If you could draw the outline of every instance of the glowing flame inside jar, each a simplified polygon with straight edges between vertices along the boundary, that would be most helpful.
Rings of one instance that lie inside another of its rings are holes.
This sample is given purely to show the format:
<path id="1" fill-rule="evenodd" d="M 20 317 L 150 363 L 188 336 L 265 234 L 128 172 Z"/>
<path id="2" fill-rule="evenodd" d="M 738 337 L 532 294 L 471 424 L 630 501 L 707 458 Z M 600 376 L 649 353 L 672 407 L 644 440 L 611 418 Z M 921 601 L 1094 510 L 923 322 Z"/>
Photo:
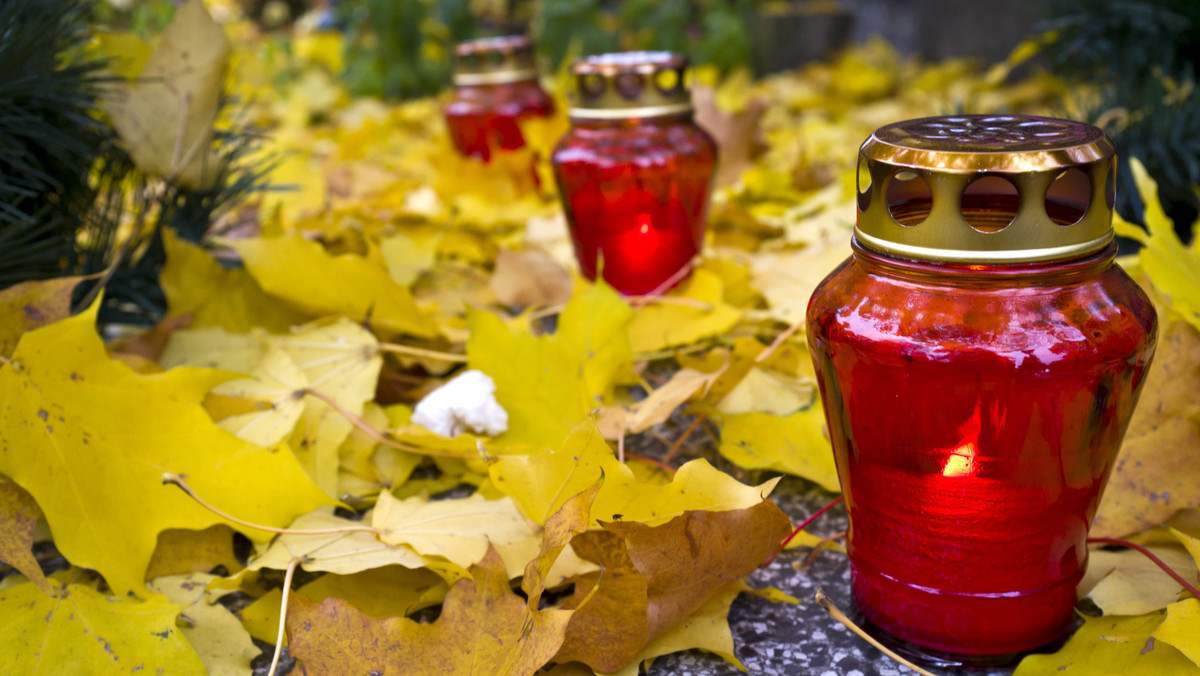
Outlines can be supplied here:
<path id="1" fill-rule="evenodd" d="M 978 404 L 971 418 L 967 420 L 959 431 L 962 440 L 958 446 L 948 450 L 949 454 L 943 466 L 942 475 L 948 477 L 963 477 L 976 475 L 979 469 L 977 457 L 980 452 L 977 443 L 981 428 L 981 414 Z"/>

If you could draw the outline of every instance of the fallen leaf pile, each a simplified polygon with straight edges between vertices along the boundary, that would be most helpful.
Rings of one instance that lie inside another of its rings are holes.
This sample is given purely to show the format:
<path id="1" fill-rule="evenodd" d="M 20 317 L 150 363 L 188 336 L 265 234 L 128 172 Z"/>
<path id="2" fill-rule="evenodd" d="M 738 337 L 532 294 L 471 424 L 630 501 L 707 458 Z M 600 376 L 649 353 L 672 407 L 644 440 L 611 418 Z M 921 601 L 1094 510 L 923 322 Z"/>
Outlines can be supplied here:
<path id="1" fill-rule="evenodd" d="M 166 234 L 168 318 L 148 335 L 105 343 L 96 329 L 95 307 L 70 317 L 71 279 L 25 284 L 0 292 L 0 560 L 11 569 L 0 582 L 0 650 L 8 673 L 250 673 L 250 661 L 280 636 L 307 673 L 631 674 L 660 655 L 699 647 L 739 666 L 726 613 L 743 591 L 788 601 L 784 593 L 751 589 L 745 578 L 776 555 L 792 523 L 769 498 L 782 473 L 839 489 L 800 322 L 812 288 L 849 253 L 857 145 L 883 122 L 958 110 L 1048 112 L 1062 83 L 1040 76 L 1006 85 L 1003 68 L 984 73 L 965 60 L 926 64 L 902 60 L 883 42 L 870 42 L 831 61 L 758 81 L 701 73 L 700 118 L 715 127 L 726 161 L 714 196 L 706 252 L 689 279 L 661 298 L 629 298 L 579 277 L 545 158 L 567 125 L 564 114 L 526 126 L 528 146 L 481 164 L 452 152 L 434 98 L 394 104 L 348 97 L 338 82 L 342 44 L 337 34 L 297 30 L 284 50 L 245 23 L 213 24 L 200 0 L 187 0 L 176 14 L 204 31 L 170 27 L 157 45 L 133 46 L 146 76 L 108 111 L 144 170 L 201 184 L 209 174 L 211 128 L 222 86 L 248 104 L 247 114 L 268 128 L 275 189 L 232 214 L 197 245 Z M 1159 354 L 1097 520 L 1098 535 L 1138 537 L 1194 582 L 1200 544 L 1200 248 L 1181 245 L 1158 206 L 1151 181 L 1140 173 L 1150 232 L 1121 228 L 1147 245 L 1131 267 L 1153 289 L 1162 318 Z M 1189 673 L 1200 670 L 1200 602 L 1132 552 L 1096 552 L 1083 591 L 1094 614 L 1060 653 L 1027 658 L 1017 673 Z M 414 423 L 415 403 L 466 369 L 484 373 L 508 419 L 505 432 L 443 436 Z M 689 434 L 714 436 L 719 456 L 685 458 L 679 447 Z M 70 567 L 46 576 L 33 552 L 61 553 Z"/>

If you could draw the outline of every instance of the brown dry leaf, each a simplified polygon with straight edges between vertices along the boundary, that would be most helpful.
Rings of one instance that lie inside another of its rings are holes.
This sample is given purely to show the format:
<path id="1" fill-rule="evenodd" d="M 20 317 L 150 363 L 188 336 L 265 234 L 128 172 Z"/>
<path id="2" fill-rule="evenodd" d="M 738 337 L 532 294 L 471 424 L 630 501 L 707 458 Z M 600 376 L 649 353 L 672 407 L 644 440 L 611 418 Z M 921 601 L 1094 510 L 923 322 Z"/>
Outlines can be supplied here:
<path id="1" fill-rule="evenodd" d="M 613 673 L 636 658 L 650 638 L 647 611 L 649 601 L 648 584 L 633 563 L 623 538 L 619 534 L 603 531 L 589 531 L 572 539 L 572 547 L 579 556 L 600 566 L 601 571 L 586 574 L 576 579 L 574 595 L 564 602 L 563 608 L 576 610 L 567 627 L 562 645 L 554 659 L 558 662 L 580 661 L 602 673 Z"/>
<path id="2" fill-rule="evenodd" d="M 650 598 L 648 617 L 651 636 L 655 636 L 689 615 L 720 589 L 750 574 L 777 552 L 780 543 L 792 530 L 790 520 L 773 502 L 765 501 L 746 509 L 720 512 L 690 511 L 657 528 L 634 522 L 605 523 L 605 529 L 622 535 L 627 543 L 631 559 L 647 581 Z"/>
<path id="3" fill-rule="evenodd" d="M 1157 525 L 1181 509 L 1200 506 L 1200 434 L 1200 333 L 1186 322 L 1177 319 L 1161 323 L 1156 355 L 1147 375 L 1143 391 L 1100 505 L 1092 530 L 1095 537 L 1119 537 Z"/>
<path id="4" fill-rule="evenodd" d="M 52 323 L 69 316 L 72 292 L 82 277 L 67 277 L 52 280 L 24 282 L 0 291 L 0 357 L 10 357 L 21 335 L 36 328 Z"/>
<path id="5" fill-rule="evenodd" d="M 744 591 L 753 591 L 743 583 L 726 586 L 692 614 L 651 641 L 637 658 L 614 676 L 637 676 L 642 665 L 646 664 L 647 669 L 655 657 L 693 649 L 699 649 L 714 653 L 742 671 L 747 671 L 734 654 L 734 641 L 728 618 L 729 610 L 734 600 Z"/>
<path id="6" fill-rule="evenodd" d="M 149 330 L 134 336 L 109 343 L 109 348 L 115 358 L 122 358 L 127 355 L 157 363 L 161 358 L 167 345 L 175 331 L 188 328 L 191 324 L 192 318 L 186 315 L 165 319 Z"/>
<path id="7" fill-rule="evenodd" d="M 496 256 L 494 272 L 489 282 L 489 288 L 501 302 L 511 306 L 553 306 L 565 304 L 572 298 L 573 281 L 570 272 L 539 249 L 530 248 L 519 252 L 501 248 Z"/>
<path id="8" fill-rule="evenodd" d="M 696 86 L 693 91 L 697 124 L 714 137 L 719 147 L 719 163 L 714 185 L 719 186 L 731 185 L 739 179 L 743 171 L 754 165 L 754 159 L 766 149 L 759 136 L 759 127 L 769 104 L 763 99 L 753 97 L 740 111 L 724 111 L 718 105 L 716 92 L 711 88 L 704 86 Z"/>
<path id="9" fill-rule="evenodd" d="M 208 573 L 218 566 L 224 566 L 230 575 L 244 568 L 233 551 L 234 531 L 224 524 L 217 524 L 203 530 L 168 529 L 158 533 L 158 542 L 146 573 L 147 581 L 163 576 L 193 573 Z"/>
<path id="10" fill-rule="evenodd" d="M 489 549 L 482 561 L 471 568 L 472 579 L 459 580 L 451 589 L 436 623 L 422 624 L 400 617 L 381 621 L 371 618 L 344 601 L 330 598 L 317 605 L 298 597 L 289 607 L 287 619 L 289 650 L 309 673 L 334 674 L 444 674 L 492 676 L 496 674 L 517 675 L 532 674 L 549 661 L 561 645 L 570 610 L 529 610 L 526 601 L 512 592 L 503 561 L 494 549 Z"/>
<path id="11" fill-rule="evenodd" d="M 578 660 L 603 673 L 612 673 L 637 658 L 648 643 L 688 617 L 728 586 L 736 584 L 778 551 L 779 544 L 791 531 L 790 520 L 773 502 L 764 501 L 750 508 L 725 512 L 690 511 L 656 528 L 635 522 L 603 523 L 606 532 L 588 532 L 571 541 L 577 554 L 600 565 L 603 571 L 583 576 L 577 581 L 575 595 L 564 606 L 573 607 L 592 586 L 599 586 L 592 598 L 575 613 L 556 661 Z"/>
<path id="12" fill-rule="evenodd" d="M 42 515 L 41 511 L 33 497 L 21 487 L 0 473 L 0 561 L 11 566 L 27 578 L 46 594 L 52 594 L 53 591 L 31 550 L 38 521 Z"/>
<path id="13" fill-rule="evenodd" d="M 138 167 L 150 175 L 177 178 L 181 184 L 201 189 L 211 185 L 218 171 L 219 155 L 210 147 L 230 56 L 230 45 L 222 28 L 213 21 L 201 0 L 187 0 L 176 11 L 172 22 L 160 37 L 158 46 L 150 57 L 136 84 L 128 86 L 119 99 L 106 103 L 113 125 Z"/>

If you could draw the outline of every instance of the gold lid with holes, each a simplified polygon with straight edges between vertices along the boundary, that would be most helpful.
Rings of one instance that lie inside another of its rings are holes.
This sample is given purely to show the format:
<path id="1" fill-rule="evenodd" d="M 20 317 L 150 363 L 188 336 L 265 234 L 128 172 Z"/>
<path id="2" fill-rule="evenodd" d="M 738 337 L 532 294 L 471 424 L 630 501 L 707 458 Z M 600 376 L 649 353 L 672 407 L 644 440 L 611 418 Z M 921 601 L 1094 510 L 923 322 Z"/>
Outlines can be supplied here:
<path id="1" fill-rule="evenodd" d="M 570 105 L 568 112 L 569 118 L 585 120 L 609 120 L 657 117 L 691 113 L 693 109 L 690 90 L 686 82 L 689 66 L 686 56 L 668 52 L 624 52 L 585 57 L 574 62 L 571 67 L 572 81 L 568 91 Z"/>
<path id="2" fill-rule="evenodd" d="M 1096 126 L 1075 121 L 1019 115 L 960 115 L 903 121 L 879 128 L 860 148 L 858 179 L 858 215 L 854 235 L 862 247 L 913 260 L 964 263 L 1020 263 L 1072 258 L 1105 248 L 1113 238 L 1112 219 L 1116 159 L 1113 142 Z"/>
<path id="3" fill-rule="evenodd" d="M 538 75 L 532 41 L 523 35 L 478 39 L 458 44 L 455 49 L 455 63 L 453 83 L 458 86 L 471 86 L 512 83 L 537 79 Z"/>

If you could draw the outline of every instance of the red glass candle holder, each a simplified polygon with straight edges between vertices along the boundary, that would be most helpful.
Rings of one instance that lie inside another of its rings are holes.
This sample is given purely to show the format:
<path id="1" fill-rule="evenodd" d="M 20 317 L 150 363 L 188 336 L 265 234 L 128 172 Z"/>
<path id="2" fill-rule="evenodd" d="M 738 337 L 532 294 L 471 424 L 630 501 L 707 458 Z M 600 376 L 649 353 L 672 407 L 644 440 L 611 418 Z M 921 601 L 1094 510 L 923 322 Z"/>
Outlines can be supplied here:
<path id="1" fill-rule="evenodd" d="M 455 147 L 463 155 L 489 161 L 494 149 L 513 150 L 526 145 L 519 123 L 522 119 L 551 116 L 554 110 L 553 99 L 538 85 L 538 76 L 532 43 L 521 35 L 470 41 L 457 45 L 454 79 L 455 91 L 443 110 L 450 136 Z"/>
<path id="2" fill-rule="evenodd" d="M 900 122 L 877 130 L 860 149 L 858 214 L 852 256 L 821 283 L 809 303 L 806 327 L 850 521 L 848 540 L 854 604 L 876 628 L 915 647 L 981 664 L 1049 644 L 1067 633 L 1087 557 L 1086 536 L 1152 357 L 1157 329 L 1155 311 L 1142 290 L 1116 265 L 1111 223 L 1115 161 L 1112 143 L 1099 128 L 1075 122 L 1023 116 L 960 116 Z"/>
<path id="3" fill-rule="evenodd" d="M 684 278 L 687 267 L 702 248 L 708 204 L 717 155 L 714 139 L 694 123 L 690 92 L 686 86 L 687 60 L 678 54 L 640 52 L 595 56 L 578 61 L 571 66 L 576 85 L 569 114 L 572 126 L 553 152 L 552 162 L 579 264 L 584 275 L 594 280 L 599 269 L 604 279 L 622 293 L 638 296 Z"/>

